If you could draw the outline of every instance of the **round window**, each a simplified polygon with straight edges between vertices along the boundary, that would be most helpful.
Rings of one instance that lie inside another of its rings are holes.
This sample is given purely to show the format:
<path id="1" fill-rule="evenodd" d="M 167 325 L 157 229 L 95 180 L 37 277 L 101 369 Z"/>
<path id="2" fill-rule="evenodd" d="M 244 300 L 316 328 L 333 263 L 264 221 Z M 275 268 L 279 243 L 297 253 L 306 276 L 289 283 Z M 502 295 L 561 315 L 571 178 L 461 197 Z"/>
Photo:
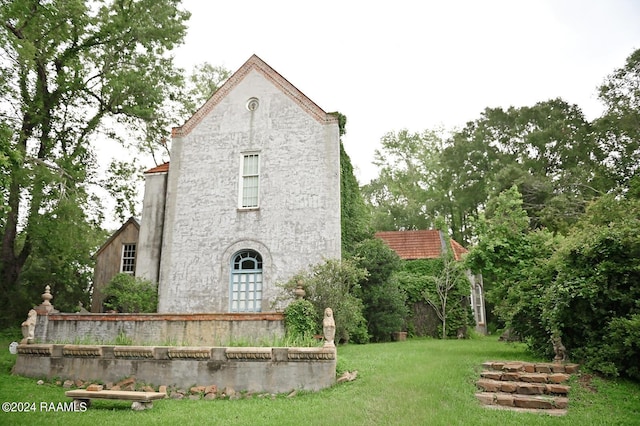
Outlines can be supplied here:
<path id="1" fill-rule="evenodd" d="M 258 108 L 259 104 L 259 102 L 257 98 L 253 97 L 249 99 L 246 104 L 246 108 L 250 111 L 254 111 Z"/>

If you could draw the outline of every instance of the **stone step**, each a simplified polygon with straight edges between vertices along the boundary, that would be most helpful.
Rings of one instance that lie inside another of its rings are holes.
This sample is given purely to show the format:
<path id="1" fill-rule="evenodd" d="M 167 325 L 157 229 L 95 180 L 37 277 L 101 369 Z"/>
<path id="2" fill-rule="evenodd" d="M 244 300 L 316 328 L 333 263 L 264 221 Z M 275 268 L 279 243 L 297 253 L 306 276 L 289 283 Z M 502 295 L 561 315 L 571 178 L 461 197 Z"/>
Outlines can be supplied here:
<path id="1" fill-rule="evenodd" d="M 572 374 L 577 373 L 580 365 L 565 363 L 537 363 L 513 361 L 489 361 L 482 364 L 484 369 L 480 374 L 481 378 L 477 382 L 478 392 L 475 396 L 485 407 L 524 411 L 544 412 L 548 414 L 566 414 L 570 386 L 566 385 Z"/>
<path id="2" fill-rule="evenodd" d="M 553 414 L 565 414 L 568 403 L 568 398 L 559 396 L 525 395 L 515 395 L 510 393 L 496 392 L 478 392 L 475 397 L 484 405 L 496 408 L 515 409 L 520 409 L 543 410 L 547 412 L 552 410 L 557 412 Z"/>
<path id="3" fill-rule="evenodd" d="M 559 384 L 567 382 L 571 375 L 564 373 L 531 373 L 523 371 L 510 372 L 506 372 L 499 370 L 485 370 L 480 373 L 482 378 L 505 381 L 520 381 L 532 383 L 552 383 Z"/>
<path id="4" fill-rule="evenodd" d="M 536 373 L 555 373 L 574 374 L 578 372 L 579 368 L 578 364 L 554 362 L 555 363 L 536 363 L 530 362 L 506 361 L 488 361 L 482 364 L 482 365 L 485 370 L 494 371 L 509 372 L 513 373 L 517 372 Z"/>
<path id="5" fill-rule="evenodd" d="M 519 381 L 506 381 L 481 378 L 476 383 L 479 388 L 487 392 L 500 392 L 513 394 L 530 395 L 567 395 L 570 389 L 570 386 L 553 383 L 534 383 Z"/>

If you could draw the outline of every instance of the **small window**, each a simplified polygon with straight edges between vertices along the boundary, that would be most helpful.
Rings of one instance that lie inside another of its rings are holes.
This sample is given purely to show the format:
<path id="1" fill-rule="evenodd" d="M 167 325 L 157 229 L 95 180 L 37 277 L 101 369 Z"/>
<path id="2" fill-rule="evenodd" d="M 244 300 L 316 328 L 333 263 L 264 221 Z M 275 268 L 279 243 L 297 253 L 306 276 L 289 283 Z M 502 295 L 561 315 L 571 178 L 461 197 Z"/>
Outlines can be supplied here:
<path id="1" fill-rule="evenodd" d="M 121 262 L 121 272 L 133 275 L 135 271 L 136 243 L 128 243 L 123 245 L 122 255 Z"/>
<path id="2" fill-rule="evenodd" d="M 257 208 L 259 199 L 259 153 L 249 153 L 247 154 L 243 154 L 241 166 L 241 180 L 239 200 L 239 204 L 240 208 Z"/>

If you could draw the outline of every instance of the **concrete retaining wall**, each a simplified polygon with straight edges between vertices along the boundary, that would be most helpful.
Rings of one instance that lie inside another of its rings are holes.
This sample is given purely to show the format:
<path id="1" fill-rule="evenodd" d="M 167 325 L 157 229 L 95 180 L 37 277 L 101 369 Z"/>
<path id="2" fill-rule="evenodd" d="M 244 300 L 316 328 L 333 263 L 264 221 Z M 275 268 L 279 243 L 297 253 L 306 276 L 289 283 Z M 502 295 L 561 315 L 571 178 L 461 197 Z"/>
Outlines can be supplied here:
<path id="1" fill-rule="evenodd" d="M 38 315 L 35 333 L 35 343 L 77 343 L 82 342 L 111 344 L 116 343 L 118 338 L 125 337 L 129 343 L 139 345 L 154 345 L 219 346 L 241 341 L 256 345 L 271 342 L 275 339 L 283 337 L 285 333 L 283 313 L 228 314 L 74 314 L 50 313 L 46 315 Z"/>
<path id="2" fill-rule="evenodd" d="M 114 382 L 133 376 L 140 382 L 158 386 L 162 385 L 184 387 L 196 385 L 215 385 L 219 388 L 230 387 L 239 391 L 282 393 L 297 389 L 315 391 L 331 386 L 335 383 L 337 355 L 335 347 L 309 348 L 209 347 L 127 346 L 73 345 L 45 344 L 20 344 L 18 348 L 18 354 L 13 373 L 24 376 L 54 378 L 89 381 Z"/>

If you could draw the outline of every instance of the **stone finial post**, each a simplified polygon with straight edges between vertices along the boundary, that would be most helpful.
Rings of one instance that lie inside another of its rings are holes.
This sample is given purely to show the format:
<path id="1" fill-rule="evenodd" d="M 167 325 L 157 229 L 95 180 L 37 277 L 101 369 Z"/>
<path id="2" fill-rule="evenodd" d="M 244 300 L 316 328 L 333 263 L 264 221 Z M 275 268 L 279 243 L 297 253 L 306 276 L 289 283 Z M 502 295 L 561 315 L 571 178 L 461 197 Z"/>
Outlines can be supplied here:
<path id="1" fill-rule="evenodd" d="M 326 308 L 324 312 L 323 324 L 324 344 L 325 347 L 335 347 L 335 329 L 336 331 L 335 322 L 333 316 L 333 312 L 331 308 Z"/>
<path id="2" fill-rule="evenodd" d="M 51 293 L 51 289 L 49 285 L 46 285 L 44 293 L 41 295 L 43 302 L 39 306 L 35 307 L 35 309 L 39 315 L 46 315 L 50 313 L 54 313 L 58 312 L 54 308 L 54 307 L 51 303 L 53 296 Z"/>
<path id="3" fill-rule="evenodd" d="M 43 306 L 51 306 L 53 305 L 49 302 L 53 299 L 53 297 L 50 292 L 50 286 L 46 284 L 45 291 L 41 296 L 43 300 L 42 305 Z"/>
<path id="4" fill-rule="evenodd" d="M 299 300 L 303 299 L 306 294 L 301 281 L 299 281 L 297 286 L 294 292 L 295 295 L 297 300 Z"/>

